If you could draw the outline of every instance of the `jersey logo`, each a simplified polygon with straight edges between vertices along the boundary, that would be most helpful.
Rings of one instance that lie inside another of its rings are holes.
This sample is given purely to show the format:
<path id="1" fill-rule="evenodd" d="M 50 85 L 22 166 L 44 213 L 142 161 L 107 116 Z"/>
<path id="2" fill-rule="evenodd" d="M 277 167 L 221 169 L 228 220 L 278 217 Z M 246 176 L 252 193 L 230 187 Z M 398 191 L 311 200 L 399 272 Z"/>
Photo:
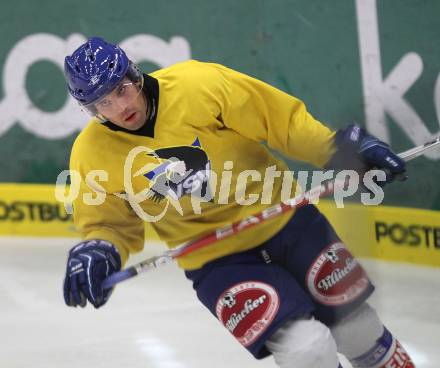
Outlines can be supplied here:
<path id="1" fill-rule="evenodd" d="M 186 194 L 192 194 L 209 200 L 213 199 L 208 185 L 210 166 L 210 161 L 206 153 L 202 148 L 199 140 L 197 137 L 194 142 L 189 146 L 177 146 L 157 149 L 147 155 L 157 158 L 160 164 L 152 170 L 143 175 L 150 180 L 152 184 L 147 193 L 147 198 L 157 202 L 162 200 L 169 195 L 172 199 L 177 200 Z"/>
<path id="2" fill-rule="evenodd" d="M 313 297 L 322 304 L 334 306 L 343 305 L 351 302 L 360 296 L 367 290 L 369 283 L 368 277 L 362 267 L 347 249 L 344 244 L 340 242 L 336 242 L 323 250 L 310 267 L 306 277 L 307 286 Z"/>
<path id="3" fill-rule="evenodd" d="M 215 310 L 218 319 L 243 346 L 248 346 L 254 343 L 267 329 L 271 324 L 277 314 L 280 304 L 280 300 L 278 292 L 271 285 L 257 281 L 245 281 L 231 287 L 222 293 L 217 301 Z"/>

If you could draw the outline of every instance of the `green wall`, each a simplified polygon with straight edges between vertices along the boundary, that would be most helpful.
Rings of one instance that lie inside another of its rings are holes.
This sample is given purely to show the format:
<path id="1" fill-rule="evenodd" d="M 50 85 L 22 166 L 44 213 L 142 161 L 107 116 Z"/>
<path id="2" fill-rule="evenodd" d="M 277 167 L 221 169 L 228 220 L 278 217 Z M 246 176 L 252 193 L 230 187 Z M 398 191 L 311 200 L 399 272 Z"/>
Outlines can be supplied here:
<path id="1" fill-rule="evenodd" d="M 59 172 L 67 167 L 69 149 L 75 136 L 87 119 L 65 92 L 61 66 L 63 58 L 89 36 L 98 35 L 123 45 L 129 54 L 146 72 L 189 58 L 218 62 L 255 76 L 303 99 L 314 115 L 334 128 L 339 128 L 354 120 L 366 126 L 372 132 L 388 142 L 399 152 L 439 135 L 440 107 L 440 0 L 340 0 L 336 1 L 314 0 L 225 0 L 221 2 L 205 0 L 157 0 L 121 2 L 115 0 L 78 2 L 40 0 L 3 2 L 0 17 L 0 72 L 0 182 L 54 183 Z M 409 165 L 409 180 L 403 184 L 390 186 L 387 191 L 386 202 L 393 205 L 440 209 L 439 166 L 440 150 L 425 158 L 421 158 Z"/>

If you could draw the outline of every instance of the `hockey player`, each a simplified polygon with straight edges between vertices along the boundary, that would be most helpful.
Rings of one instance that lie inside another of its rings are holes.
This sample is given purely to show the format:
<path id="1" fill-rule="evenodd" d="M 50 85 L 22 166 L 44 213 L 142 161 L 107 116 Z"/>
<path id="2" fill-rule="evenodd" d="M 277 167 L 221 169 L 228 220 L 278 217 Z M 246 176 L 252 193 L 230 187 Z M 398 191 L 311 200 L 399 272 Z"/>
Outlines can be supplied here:
<path id="1" fill-rule="evenodd" d="M 289 157 L 306 161 L 320 167 L 345 167 L 354 163 L 366 169 L 373 167 L 386 169 L 388 182 L 405 171 L 405 164 L 387 145 L 355 125 L 334 132 L 311 116 L 302 101 L 258 80 L 217 64 L 188 61 L 144 75 L 128 58 L 122 49 L 94 36 L 65 58 L 65 73 L 69 92 L 92 117 L 73 145 L 70 164 L 83 177 L 78 198 L 74 203 L 74 221 L 84 240 L 69 251 L 64 285 L 64 297 L 66 305 L 84 307 L 88 301 L 97 309 L 108 301 L 112 290 L 102 290 L 102 280 L 122 268 L 130 254 L 144 247 L 144 218 L 156 218 L 151 224 L 162 240 L 172 247 L 260 211 L 281 200 L 282 181 L 274 179 L 269 201 L 251 201 L 243 196 L 243 176 L 246 192 L 258 195 L 264 192 L 263 177 L 271 167 L 283 172 L 288 169 L 286 164 L 272 155 L 262 142 Z M 355 367 L 415 367 L 409 356 L 366 301 L 373 291 L 373 287 L 361 265 L 353 257 L 322 214 L 311 204 L 298 210 L 264 222 L 254 228 L 184 256 L 177 262 L 191 281 L 199 299 L 245 348 L 258 359 L 272 354 L 278 366 L 284 368 L 338 368 L 337 351 L 345 355 Z M 87 203 L 85 195 L 91 191 L 107 196 L 101 204 Z M 105 170 L 99 182 L 86 175 L 94 170 Z M 198 200 L 199 212 L 194 209 L 194 197 Z"/>

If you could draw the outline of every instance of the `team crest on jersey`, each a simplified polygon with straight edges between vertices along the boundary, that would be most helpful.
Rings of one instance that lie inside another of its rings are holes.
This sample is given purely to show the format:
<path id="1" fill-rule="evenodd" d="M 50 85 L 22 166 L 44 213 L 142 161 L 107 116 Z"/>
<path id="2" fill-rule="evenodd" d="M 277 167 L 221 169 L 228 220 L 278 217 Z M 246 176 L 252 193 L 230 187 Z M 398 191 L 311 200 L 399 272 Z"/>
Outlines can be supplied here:
<path id="1" fill-rule="evenodd" d="M 280 300 L 277 291 L 270 285 L 261 282 L 253 281 L 248 281 L 237 284 L 225 291 L 219 298 L 216 305 L 216 314 L 218 318 L 222 323 L 234 336 L 243 346 L 248 346 L 255 342 L 260 335 L 267 329 L 275 317 L 280 305 Z"/>
<path id="2" fill-rule="evenodd" d="M 143 175 L 152 182 L 147 194 L 147 198 L 159 202 L 167 196 L 177 200 L 186 194 L 194 194 L 209 200 L 212 199 L 208 183 L 210 167 L 210 161 L 206 153 L 202 148 L 199 140 L 197 137 L 191 146 L 178 146 L 162 148 L 152 151 L 149 155 L 154 157 L 161 163 L 152 170 Z"/>
<path id="3" fill-rule="evenodd" d="M 351 254 L 342 242 L 338 242 L 331 245 L 321 252 L 321 253 L 311 266 L 308 271 L 306 278 L 307 285 L 309 290 L 316 300 L 325 305 L 341 305 L 349 303 L 361 295 L 367 288 L 369 284 L 369 280 L 363 268 Z"/>

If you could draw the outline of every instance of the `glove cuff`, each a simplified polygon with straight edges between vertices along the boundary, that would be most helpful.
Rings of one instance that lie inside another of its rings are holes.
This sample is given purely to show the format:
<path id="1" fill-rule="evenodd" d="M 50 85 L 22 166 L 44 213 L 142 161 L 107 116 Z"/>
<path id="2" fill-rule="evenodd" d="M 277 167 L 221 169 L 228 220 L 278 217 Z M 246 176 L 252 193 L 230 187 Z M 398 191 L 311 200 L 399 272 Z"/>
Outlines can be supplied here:
<path id="1" fill-rule="evenodd" d="M 80 254 L 92 251 L 103 252 L 109 259 L 112 264 L 116 270 L 120 270 L 122 265 L 121 258 L 117 247 L 110 242 L 104 240 L 98 239 L 92 239 L 90 240 L 86 240 L 74 246 L 69 252 L 69 257 L 76 256 Z"/>
<path id="2" fill-rule="evenodd" d="M 336 151 L 324 167 L 327 169 L 333 169 L 338 170 L 349 169 L 358 171 L 367 169 L 367 166 L 359 153 L 361 148 L 361 142 L 367 134 L 364 129 L 354 124 L 352 124 L 345 128 L 340 129 L 335 133 L 334 144 L 336 148 Z"/>

